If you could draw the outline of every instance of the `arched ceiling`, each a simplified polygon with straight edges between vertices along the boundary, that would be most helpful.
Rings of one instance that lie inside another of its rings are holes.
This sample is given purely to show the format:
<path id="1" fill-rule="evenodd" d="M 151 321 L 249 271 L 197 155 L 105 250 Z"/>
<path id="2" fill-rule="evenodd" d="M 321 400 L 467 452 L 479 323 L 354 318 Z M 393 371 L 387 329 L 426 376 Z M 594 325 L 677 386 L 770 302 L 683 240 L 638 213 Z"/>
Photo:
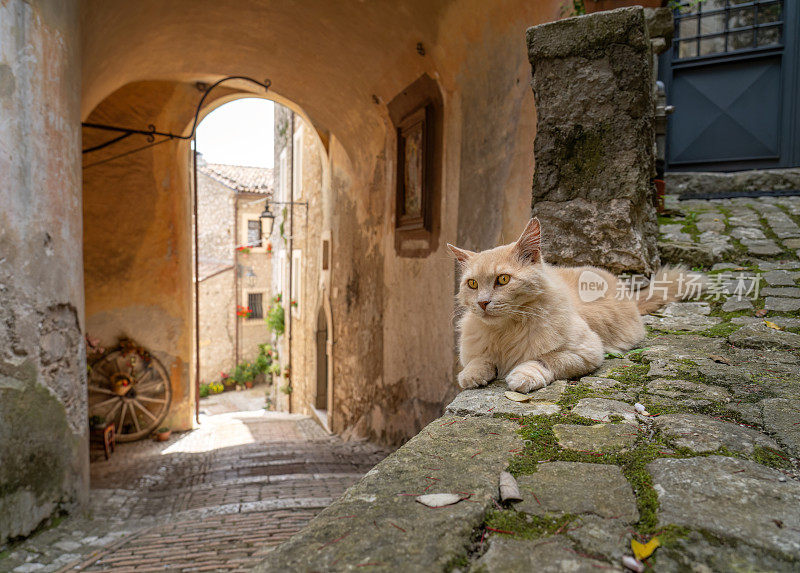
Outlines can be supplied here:
<path id="1" fill-rule="evenodd" d="M 293 0 L 238 0 L 232 3 L 215 0 L 85 0 L 82 5 L 83 115 L 84 119 L 105 97 L 126 84 L 142 80 L 212 81 L 226 75 L 247 75 L 272 81 L 272 90 L 302 108 L 317 127 L 338 137 L 355 161 L 373 153 L 368 142 L 383 142 L 386 102 L 423 73 L 427 73 L 439 81 L 447 98 L 472 44 L 480 42 L 494 24 L 507 29 L 509 20 L 517 19 L 520 50 L 524 50 L 524 28 L 553 18 L 556 1 L 534 2 L 518 0 Z M 426 48 L 424 57 L 417 52 L 418 42 Z"/>

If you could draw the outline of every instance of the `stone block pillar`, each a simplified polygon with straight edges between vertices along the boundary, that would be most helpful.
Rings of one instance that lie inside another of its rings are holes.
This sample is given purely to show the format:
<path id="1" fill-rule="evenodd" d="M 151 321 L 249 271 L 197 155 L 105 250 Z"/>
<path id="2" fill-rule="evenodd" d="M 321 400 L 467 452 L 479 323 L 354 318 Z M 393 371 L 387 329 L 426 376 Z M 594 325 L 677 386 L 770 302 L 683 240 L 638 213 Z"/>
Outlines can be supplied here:
<path id="1" fill-rule="evenodd" d="M 532 83 L 537 113 L 532 209 L 542 222 L 545 260 L 555 264 L 600 266 L 615 272 L 631 271 L 648 274 L 658 267 L 657 235 L 658 231 L 651 180 L 654 174 L 654 101 L 651 50 L 643 8 L 631 7 L 534 26 L 527 31 L 527 42 L 533 73 Z"/>

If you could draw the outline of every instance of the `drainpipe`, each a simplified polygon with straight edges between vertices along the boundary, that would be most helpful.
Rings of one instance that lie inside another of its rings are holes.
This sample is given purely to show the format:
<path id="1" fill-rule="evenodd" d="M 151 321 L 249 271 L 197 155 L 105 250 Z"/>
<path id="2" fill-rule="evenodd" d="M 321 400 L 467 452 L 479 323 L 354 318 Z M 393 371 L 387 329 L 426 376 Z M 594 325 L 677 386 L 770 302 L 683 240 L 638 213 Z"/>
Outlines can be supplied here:
<path id="1" fill-rule="evenodd" d="M 233 242 L 234 250 L 234 293 L 235 295 L 234 308 L 238 308 L 238 301 L 240 300 L 239 285 L 239 252 L 237 248 L 238 244 L 238 196 L 236 190 L 233 191 L 234 207 L 234 238 Z M 234 357 L 233 367 L 239 364 L 240 346 L 239 318 L 238 313 L 235 313 L 235 334 Z"/>
<path id="2" fill-rule="evenodd" d="M 194 386 L 195 394 L 195 412 L 196 422 L 199 423 L 199 396 L 200 374 L 200 311 L 199 266 L 199 230 L 198 207 L 198 188 L 197 165 L 197 141 L 196 136 L 193 139 L 193 205 L 194 227 L 194 283 L 195 307 L 194 311 L 195 317 L 195 382 Z"/>
<path id="3" fill-rule="evenodd" d="M 290 371 L 289 385 L 294 389 L 292 381 L 295 374 L 292 364 L 292 342 L 293 334 L 291 297 L 292 293 L 293 263 L 293 235 L 294 169 L 295 156 L 294 149 L 294 130 L 295 114 L 292 110 L 290 114 L 290 133 L 289 137 L 290 147 L 289 176 L 289 226 L 288 257 L 289 264 L 288 287 L 288 310 L 287 314 L 288 336 L 288 363 Z M 292 393 L 288 393 L 288 412 L 292 413 Z"/>

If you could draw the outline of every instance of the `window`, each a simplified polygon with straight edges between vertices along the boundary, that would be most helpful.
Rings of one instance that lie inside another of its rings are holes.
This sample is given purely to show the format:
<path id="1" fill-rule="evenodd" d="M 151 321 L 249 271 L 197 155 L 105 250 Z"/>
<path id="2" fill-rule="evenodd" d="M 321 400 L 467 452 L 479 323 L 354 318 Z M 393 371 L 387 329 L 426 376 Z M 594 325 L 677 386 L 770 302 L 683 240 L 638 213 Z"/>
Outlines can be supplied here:
<path id="1" fill-rule="evenodd" d="M 295 249 L 292 253 L 292 280 L 290 301 L 290 305 L 296 315 L 300 315 L 300 307 L 302 291 L 302 286 L 301 282 L 302 276 L 302 250 Z"/>
<path id="2" fill-rule="evenodd" d="M 301 200 L 303 193 L 303 134 L 304 130 L 301 125 L 295 132 L 293 138 L 293 155 L 292 188 L 294 200 Z"/>
<path id="3" fill-rule="evenodd" d="M 330 240 L 323 240 L 322 245 L 322 270 L 329 270 Z"/>
<path id="4" fill-rule="evenodd" d="M 261 239 L 262 235 L 261 223 L 260 219 L 256 220 L 247 220 L 247 245 L 250 247 L 261 247 L 262 241 Z"/>
<path id="5" fill-rule="evenodd" d="M 279 170 L 280 174 L 279 193 L 278 201 L 286 201 L 288 190 L 288 168 L 289 170 L 288 161 L 287 150 L 285 147 L 281 152 L 279 157 L 280 165 Z"/>
<path id="6" fill-rule="evenodd" d="M 248 293 L 248 302 L 247 306 L 250 310 L 250 319 L 261 319 L 264 317 L 263 308 L 263 293 Z"/>
<path id="7" fill-rule="evenodd" d="M 441 95 L 436 81 L 427 75 L 423 75 L 394 98 L 389 104 L 389 112 L 396 130 L 397 144 L 397 166 L 395 190 L 395 249 L 400 256 L 425 257 L 437 248 L 439 228 L 439 216 L 441 189 L 442 137 L 443 115 Z"/>
<path id="8" fill-rule="evenodd" d="M 674 11 L 675 25 L 675 38 L 673 44 L 676 59 L 685 59 L 745 51 L 768 47 L 780 47 L 782 42 L 783 7 L 781 0 L 707 0 L 700 2 L 695 1 L 683 2 Z"/>

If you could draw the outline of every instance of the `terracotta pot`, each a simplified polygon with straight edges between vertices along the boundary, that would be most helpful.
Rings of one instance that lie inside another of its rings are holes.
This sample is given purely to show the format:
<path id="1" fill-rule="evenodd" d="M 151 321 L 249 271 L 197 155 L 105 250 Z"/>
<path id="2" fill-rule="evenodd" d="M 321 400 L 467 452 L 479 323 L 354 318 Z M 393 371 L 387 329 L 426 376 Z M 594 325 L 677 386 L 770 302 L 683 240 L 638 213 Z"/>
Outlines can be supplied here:
<path id="1" fill-rule="evenodd" d="M 155 436 L 157 441 L 167 441 L 169 438 L 171 434 L 171 430 L 168 430 L 164 432 L 156 432 Z"/>
<path id="2" fill-rule="evenodd" d="M 245 382 L 245 386 L 247 389 L 251 389 L 253 386 L 253 381 L 247 381 Z"/>

